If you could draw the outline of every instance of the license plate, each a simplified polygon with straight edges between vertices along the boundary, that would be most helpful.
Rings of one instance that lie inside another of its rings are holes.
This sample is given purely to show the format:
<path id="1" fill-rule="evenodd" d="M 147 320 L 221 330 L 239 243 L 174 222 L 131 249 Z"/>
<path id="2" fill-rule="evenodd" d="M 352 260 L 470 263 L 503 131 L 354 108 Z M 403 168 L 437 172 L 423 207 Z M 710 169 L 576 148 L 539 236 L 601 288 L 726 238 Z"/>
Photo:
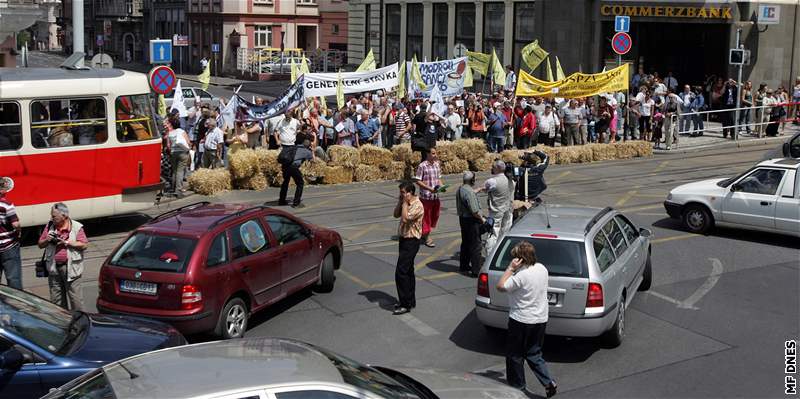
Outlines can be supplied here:
<path id="1" fill-rule="evenodd" d="M 157 285 L 154 283 L 136 281 L 124 280 L 120 280 L 120 291 L 139 294 L 152 295 L 156 295 L 157 289 Z"/>
<path id="2" fill-rule="evenodd" d="M 557 303 L 557 294 L 548 292 L 548 301 L 549 305 L 556 305 Z"/>

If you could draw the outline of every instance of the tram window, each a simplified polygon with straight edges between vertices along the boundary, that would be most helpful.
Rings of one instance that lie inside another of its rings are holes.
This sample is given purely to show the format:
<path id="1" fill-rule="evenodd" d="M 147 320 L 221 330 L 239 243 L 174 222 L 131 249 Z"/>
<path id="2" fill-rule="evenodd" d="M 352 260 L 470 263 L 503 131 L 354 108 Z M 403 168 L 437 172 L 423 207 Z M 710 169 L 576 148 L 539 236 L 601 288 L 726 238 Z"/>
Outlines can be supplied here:
<path id="1" fill-rule="evenodd" d="M 160 131 L 155 125 L 153 117 L 154 113 L 152 99 L 148 94 L 143 95 L 123 96 L 117 97 L 116 102 L 116 131 L 119 142 L 126 142 L 147 140 L 160 137 Z"/>
<path id="2" fill-rule="evenodd" d="M 83 98 L 81 99 L 66 99 L 36 100 L 31 102 L 31 127 L 32 143 L 35 148 L 62 147 L 68 146 L 100 144 L 106 142 L 108 135 L 107 118 L 104 98 Z"/>
<path id="3" fill-rule="evenodd" d="M 22 135 L 21 130 L 19 107 L 17 103 L 13 102 L 0 102 L 0 151 L 11 150 L 16 150 L 20 148 Z"/>

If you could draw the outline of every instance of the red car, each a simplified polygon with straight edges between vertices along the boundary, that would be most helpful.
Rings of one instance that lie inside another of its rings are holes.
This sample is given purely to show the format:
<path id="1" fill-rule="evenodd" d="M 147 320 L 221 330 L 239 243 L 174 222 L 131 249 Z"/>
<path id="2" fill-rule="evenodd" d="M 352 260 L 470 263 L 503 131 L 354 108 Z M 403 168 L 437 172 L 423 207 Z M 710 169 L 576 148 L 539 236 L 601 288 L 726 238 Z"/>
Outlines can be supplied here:
<path id="1" fill-rule="evenodd" d="M 99 273 L 97 309 L 102 313 L 142 316 L 168 322 L 185 334 L 208 332 L 225 339 L 244 336 L 249 315 L 315 283 L 320 291 L 331 292 L 335 280 L 334 270 L 339 268 L 343 252 L 341 237 L 337 232 L 304 222 L 285 212 L 263 206 L 250 207 L 238 204 L 213 204 L 202 202 L 185 206 L 160 215 L 134 231 L 113 252 L 103 264 Z"/>

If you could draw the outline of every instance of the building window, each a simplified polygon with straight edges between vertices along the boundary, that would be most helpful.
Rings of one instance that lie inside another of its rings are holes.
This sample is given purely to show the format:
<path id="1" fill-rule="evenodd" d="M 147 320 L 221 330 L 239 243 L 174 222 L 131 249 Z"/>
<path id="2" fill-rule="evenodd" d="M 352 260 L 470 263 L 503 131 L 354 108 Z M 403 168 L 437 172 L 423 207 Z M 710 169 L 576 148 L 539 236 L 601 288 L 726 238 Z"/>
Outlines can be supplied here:
<path id="1" fill-rule="evenodd" d="M 423 43 L 424 15 L 423 6 L 421 3 L 407 4 L 407 17 L 406 54 L 406 58 L 411 59 L 415 54 L 419 60 L 422 60 L 423 56 Z"/>
<path id="2" fill-rule="evenodd" d="M 476 12 L 474 3 L 456 3 L 455 34 L 455 43 L 459 43 L 464 45 L 471 51 L 475 51 L 475 16 Z"/>
<path id="3" fill-rule="evenodd" d="M 268 25 L 256 25 L 255 28 L 254 35 L 255 47 L 257 48 L 272 47 L 272 26 Z"/>
<path id="4" fill-rule="evenodd" d="M 400 44 L 401 22 L 401 8 L 399 4 L 386 4 L 386 33 L 385 38 L 386 64 L 391 64 L 400 60 Z"/>
<path id="5" fill-rule="evenodd" d="M 256 5 L 269 5 L 273 4 L 273 0 L 253 0 L 253 4 Z"/>
<path id="6" fill-rule="evenodd" d="M 448 49 L 447 43 L 448 27 L 448 16 L 449 12 L 447 3 L 433 3 L 433 24 L 432 47 L 432 56 L 434 59 L 443 60 L 447 59 Z"/>
<path id="7" fill-rule="evenodd" d="M 332 34 L 338 34 L 340 33 L 340 29 L 338 24 L 333 24 L 331 30 L 332 28 Z"/>
<path id="8" fill-rule="evenodd" d="M 316 0 L 296 0 L 296 4 L 301 5 L 312 5 L 316 4 Z"/>
<path id="9" fill-rule="evenodd" d="M 514 39 L 513 64 L 517 69 L 522 67 L 527 70 L 527 65 L 521 65 L 521 55 L 522 48 L 534 40 L 534 11 L 535 7 L 534 3 L 515 3 L 514 22 Z"/>
<path id="10" fill-rule="evenodd" d="M 505 3 L 484 3 L 484 21 L 483 44 L 483 53 L 491 54 L 493 48 L 496 52 L 498 57 L 502 62 L 503 58 L 504 40 L 505 20 L 504 15 L 505 7 Z"/>
<path id="11" fill-rule="evenodd" d="M 363 54 L 365 58 L 371 48 L 370 39 L 371 31 L 370 33 L 371 12 L 371 8 L 370 4 L 365 4 L 364 23 L 364 47 Z"/>

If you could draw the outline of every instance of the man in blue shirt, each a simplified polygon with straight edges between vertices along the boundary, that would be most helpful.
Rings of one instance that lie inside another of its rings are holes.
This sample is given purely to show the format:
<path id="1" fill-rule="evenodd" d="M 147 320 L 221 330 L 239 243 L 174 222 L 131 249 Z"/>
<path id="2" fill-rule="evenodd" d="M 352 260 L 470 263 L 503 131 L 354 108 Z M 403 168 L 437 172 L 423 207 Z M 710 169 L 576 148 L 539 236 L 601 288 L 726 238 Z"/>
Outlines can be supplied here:
<path id="1" fill-rule="evenodd" d="M 380 133 L 380 126 L 376 120 L 369 117 L 369 112 L 365 110 L 362 110 L 360 119 L 355 123 L 355 127 L 357 135 L 357 140 L 356 145 L 358 146 L 368 144 L 375 144 L 375 141 Z"/>
<path id="2" fill-rule="evenodd" d="M 506 118 L 502 111 L 500 103 L 494 103 L 494 112 L 487 117 L 488 139 L 488 143 L 491 151 L 499 153 L 502 152 L 505 144 L 505 132 L 504 127 L 507 122 Z"/>

